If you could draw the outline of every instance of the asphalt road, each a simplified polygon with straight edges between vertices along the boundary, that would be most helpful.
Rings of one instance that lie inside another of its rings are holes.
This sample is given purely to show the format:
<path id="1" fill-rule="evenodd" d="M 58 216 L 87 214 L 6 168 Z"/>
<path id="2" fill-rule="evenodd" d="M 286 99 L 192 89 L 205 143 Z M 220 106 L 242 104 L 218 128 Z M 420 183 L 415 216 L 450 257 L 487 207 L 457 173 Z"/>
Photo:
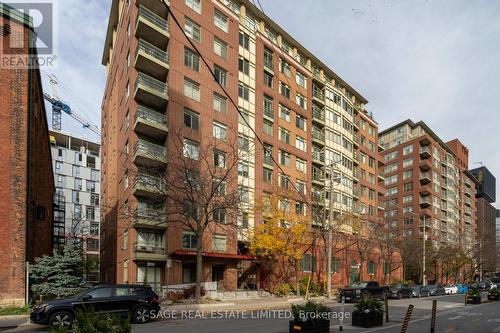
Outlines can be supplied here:
<path id="1" fill-rule="evenodd" d="M 418 299 L 390 300 L 389 305 L 390 322 L 381 327 L 370 329 L 364 329 L 350 326 L 351 319 L 346 319 L 343 323 L 343 329 L 347 332 L 400 332 L 402 323 L 409 304 L 415 305 L 409 326 L 408 333 L 430 332 L 432 300 L 436 298 L 438 307 L 435 332 L 492 333 L 500 333 L 500 302 L 486 302 L 480 305 L 464 305 L 464 295 L 452 295 L 450 296 L 430 297 Z M 288 333 L 288 318 L 291 313 L 283 309 L 269 312 L 242 312 L 226 310 L 222 312 L 213 312 L 207 309 L 203 314 L 199 312 L 167 312 L 163 314 L 177 318 L 161 319 L 142 325 L 134 325 L 134 333 L 227 333 Z M 353 304 L 346 304 L 343 309 L 341 304 L 331 302 L 332 314 L 338 316 L 342 313 L 352 313 Z M 22 327 L 12 330 L 0 330 L 2 332 L 47 332 L 46 328 L 40 327 Z M 331 332 L 339 332 L 339 319 L 332 319 L 331 324 Z M 485 294 L 482 301 L 486 300 Z"/>

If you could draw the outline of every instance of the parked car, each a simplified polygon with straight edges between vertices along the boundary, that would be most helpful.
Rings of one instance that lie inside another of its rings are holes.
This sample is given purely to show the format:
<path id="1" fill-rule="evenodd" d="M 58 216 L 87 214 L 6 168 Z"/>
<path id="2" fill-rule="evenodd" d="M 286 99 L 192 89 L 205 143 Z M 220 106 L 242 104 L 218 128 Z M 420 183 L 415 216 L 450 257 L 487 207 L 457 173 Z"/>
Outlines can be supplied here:
<path id="1" fill-rule="evenodd" d="M 500 277 L 496 277 L 491 279 L 492 284 L 496 284 L 494 285 L 498 288 L 496 289 L 500 289 Z"/>
<path id="2" fill-rule="evenodd" d="M 76 311 L 92 310 L 96 312 L 112 313 L 124 316 L 125 317 L 129 316 L 134 323 L 145 323 L 149 321 L 153 315 L 160 310 L 159 299 L 158 295 L 149 286 L 120 284 L 121 285 L 102 285 L 96 286 L 85 291 L 70 298 L 64 299 L 59 299 L 36 305 L 31 312 L 30 318 L 33 323 L 52 326 L 69 327 L 74 323 Z"/>
<path id="3" fill-rule="evenodd" d="M 429 292 L 429 296 L 440 296 L 445 295 L 445 289 L 440 285 L 428 285 L 427 288 Z"/>
<path id="4" fill-rule="evenodd" d="M 343 297 L 345 297 L 345 301 L 356 301 L 360 299 L 364 296 L 382 299 L 386 298 L 389 292 L 388 287 L 384 286 L 379 286 L 378 282 L 374 281 L 369 281 L 365 282 L 354 282 L 350 288 L 345 288 L 340 291 L 339 296 L 339 302 L 341 302 Z"/>
<path id="5" fill-rule="evenodd" d="M 444 293 L 449 295 L 458 293 L 458 289 L 456 285 L 452 284 L 444 286 L 445 291 L 446 292 Z"/>
<path id="6" fill-rule="evenodd" d="M 389 293 L 388 297 L 391 298 L 395 298 L 399 299 L 406 298 L 412 298 L 413 295 L 412 290 L 407 284 L 395 284 L 397 285 L 390 286 L 389 289 Z"/>
<path id="7" fill-rule="evenodd" d="M 412 287 L 412 291 L 413 297 L 427 297 L 429 296 L 429 292 L 426 286 L 419 285 L 415 285 Z"/>
<path id="8" fill-rule="evenodd" d="M 492 285 L 491 281 L 487 280 L 482 280 L 484 281 L 480 281 L 476 284 L 481 291 L 487 291 L 491 289 Z"/>

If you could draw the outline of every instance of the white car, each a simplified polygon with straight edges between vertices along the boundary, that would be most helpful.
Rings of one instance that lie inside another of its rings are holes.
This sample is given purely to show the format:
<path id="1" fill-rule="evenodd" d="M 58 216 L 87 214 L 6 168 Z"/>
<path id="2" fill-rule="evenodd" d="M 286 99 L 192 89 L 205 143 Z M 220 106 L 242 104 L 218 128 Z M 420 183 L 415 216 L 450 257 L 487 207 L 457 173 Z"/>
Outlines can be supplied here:
<path id="1" fill-rule="evenodd" d="M 458 291 L 458 287 L 453 284 L 449 285 L 448 285 L 444 287 L 445 291 L 445 294 L 449 295 L 454 294 L 456 294 Z"/>

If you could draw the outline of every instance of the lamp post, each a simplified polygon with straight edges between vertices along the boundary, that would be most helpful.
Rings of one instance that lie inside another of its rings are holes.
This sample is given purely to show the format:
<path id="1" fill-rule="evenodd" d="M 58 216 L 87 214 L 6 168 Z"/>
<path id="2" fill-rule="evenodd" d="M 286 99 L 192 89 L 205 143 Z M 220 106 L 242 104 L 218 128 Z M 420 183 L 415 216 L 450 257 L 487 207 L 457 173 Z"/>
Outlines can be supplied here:
<path id="1" fill-rule="evenodd" d="M 330 168 L 330 187 L 329 210 L 328 228 L 327 243 L 327 270 L 326 268 L 327 274 L 327 295 L 329 299 L 331 296 L 332 283 L 331 278 L 332 271 L 331 267 L 331 263 L 333 240 L 333 227 L 332 229 L 333 221 L 333 183 L 335 179 L 339 180 L 342 178 L 339 176 L 334 178 L 333 171 L 339 161 L 333 162 L 324 168 L 326 172 L 326 168 Z"/>

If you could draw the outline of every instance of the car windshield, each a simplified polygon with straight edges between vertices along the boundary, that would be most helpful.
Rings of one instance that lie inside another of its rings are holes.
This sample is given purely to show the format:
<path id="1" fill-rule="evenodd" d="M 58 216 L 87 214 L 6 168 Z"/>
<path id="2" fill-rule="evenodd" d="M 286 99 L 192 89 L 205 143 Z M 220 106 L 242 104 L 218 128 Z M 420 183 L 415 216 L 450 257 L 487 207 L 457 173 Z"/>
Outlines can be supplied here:
<path id="1" fill-rule="evenodd" d="M 366 288 L 367 286 L 367 282 L 354 282 L 352 285 L 353 288 Z"/>

